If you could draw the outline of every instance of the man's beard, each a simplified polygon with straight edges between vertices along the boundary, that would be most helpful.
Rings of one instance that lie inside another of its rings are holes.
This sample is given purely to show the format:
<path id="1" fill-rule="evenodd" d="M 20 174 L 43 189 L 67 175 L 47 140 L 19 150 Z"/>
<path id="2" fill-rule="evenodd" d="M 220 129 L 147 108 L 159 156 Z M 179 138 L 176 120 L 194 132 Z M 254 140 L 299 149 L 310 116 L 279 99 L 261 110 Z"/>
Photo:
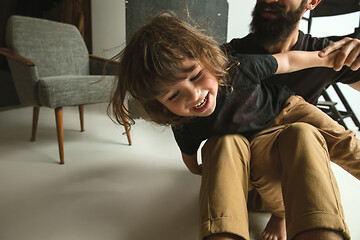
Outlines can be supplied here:
<path id="1" fill-rule="evenodd" d="M 266 45 L 270 45 L 275 43 L 284 41 L 292 32 L 296 27 L 301 17 L 306 5 L 307 0 L 302 0 L 299 8 L 293 11 L 286 12 L 286 8 L 282 6 L 275 2 L 270 4 L 263 2 L 258 2 L 255 7 L 252 13 L 252 21 L 249 28 L 259 42 Z M 261 15 L 264 9 L 272 9 L 280 16 L 276 19 L 271 19 L 263 18 Z"/>

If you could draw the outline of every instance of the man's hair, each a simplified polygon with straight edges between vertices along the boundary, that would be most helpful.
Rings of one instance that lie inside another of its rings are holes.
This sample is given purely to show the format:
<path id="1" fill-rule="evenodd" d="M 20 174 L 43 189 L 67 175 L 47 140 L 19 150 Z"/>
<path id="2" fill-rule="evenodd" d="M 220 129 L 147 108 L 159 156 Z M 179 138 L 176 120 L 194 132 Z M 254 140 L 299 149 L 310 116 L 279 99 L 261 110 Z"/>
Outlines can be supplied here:
<path id="1" fill-rule="evenodd" d="M 161 92 L 164 86 L 173 83 L 180 82 L 179 73 L 192 71 L 189 69 L 184 69 L 180 68 L 180 62 L 186 59 L 193 59 L 199 62 L 200 65 L 215 75 L 221 85 L 226 73 L 227 59 L 213 38 L 205 34 L 199 29 L 179 19 L 171 12 L 163 12 L 154 17 L 150 22 L 141 28 L 135 33 L 122 52 L 118 54 L 119 63 L 118 76 L 115 89 L 108 108 L 108 114 L 112 111 L 113 119 L 122 125 L 126 124 L 128 118 L 130 124 L 134 124 L 133 119 L 129 116 L 128 111 L 123 104 L 127 91 L 141 108 L 138 112 L 142 117 L 146 119 L 162 125 L 177 125 L 189 120 L 189 117 L 181 117 L 174 114 L 162 105 L 156 98 Z"/>

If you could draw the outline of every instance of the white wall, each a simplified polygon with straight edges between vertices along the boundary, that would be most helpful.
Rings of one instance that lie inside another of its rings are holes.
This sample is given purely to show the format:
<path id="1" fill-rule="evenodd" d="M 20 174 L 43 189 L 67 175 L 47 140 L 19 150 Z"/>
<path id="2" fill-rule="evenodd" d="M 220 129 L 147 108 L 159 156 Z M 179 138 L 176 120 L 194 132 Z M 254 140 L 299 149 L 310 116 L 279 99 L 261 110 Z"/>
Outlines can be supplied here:
<path id="1" fill-rule="evenodd" d="M 319 37 L 323 37 L 335 35 L 340 36 L 346 35 L 354 32 L 354 29 L 359 26 L 359 12 L 347 14 L 337 16 L 327 17 L 319 17 L 313 18 L 311 30 L 311 35 Z M 307 27 L 302 28 L 300 27 L 302 31 L 307 32 Z"/>
<path id="2" fill-rule="evenodd" d="M 251 13 L 254 6 L 255 6 L 256 0 L 247 0 L 243 1 L 237 0 L 228 0 L 229 8 L 228 28 L 228 32 L 227 41 L 229 41 L 234 38 L 237 38 L 242 37 L 248 34 L 249 32 L 249 25 L 251 21 Z"/>
<path id="3" fill-rule="evenodd" d="M 126 17 L 125 12 L 125 0 L 91 0 L 92 28 L 93 54 L 99 56 L 106 58 L 110 58 L 116 55 L 124 46 L 126 40 L 125 29 L 125 21 Z"/>

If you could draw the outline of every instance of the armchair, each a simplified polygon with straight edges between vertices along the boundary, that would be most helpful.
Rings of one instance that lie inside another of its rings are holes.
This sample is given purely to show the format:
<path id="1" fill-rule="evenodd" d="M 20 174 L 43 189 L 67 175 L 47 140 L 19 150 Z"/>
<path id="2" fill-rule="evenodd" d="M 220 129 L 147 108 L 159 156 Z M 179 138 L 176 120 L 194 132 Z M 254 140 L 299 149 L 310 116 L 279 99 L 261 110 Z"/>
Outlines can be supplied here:
<path id="1" fill-rule="evenodd" d="M 110 101 L 111 86 L 116 76 L 102 74 L 102 70 L 107 60 L 89 55 L 85 44 L 77 28 L 72 25 L 41 19 L 19 16 L 11 16 L 8 21 L 6 32 L 6 43 L 8 48 L 1 48 L 0 53 L 6 56 L 17 93 L 21 104 L 27 106 L 33 106 L 33 115 L 31 141 L 35 141 L 40 107 L 47 107 L 55 109 L 58 142 L 60 159 L 60 163 L 64 165 L 63 122 L 63 107 L 68 106 L 79 106 L 81 132 L 84 131 L 84 105 Z M 116 73 L 116 62 L 109 62 L 107 73 Z M 125 128 L 129 145 L 131 145 L 131 140 L 128 125 Z"/>

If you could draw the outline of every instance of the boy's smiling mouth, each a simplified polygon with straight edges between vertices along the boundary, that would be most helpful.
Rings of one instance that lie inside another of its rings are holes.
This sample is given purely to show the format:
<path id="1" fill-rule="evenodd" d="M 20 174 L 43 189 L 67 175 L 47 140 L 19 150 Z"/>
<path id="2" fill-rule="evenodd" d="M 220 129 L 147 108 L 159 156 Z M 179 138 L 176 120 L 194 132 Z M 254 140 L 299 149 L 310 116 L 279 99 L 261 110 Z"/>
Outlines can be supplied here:
<path id="1" fill-rule="evenodd" d="M 206 96 L 200 103 L 193 107 L 193 110 L 197 112 L 202 112 L 207 109 L 209 101 L 209 92 Z"/>

